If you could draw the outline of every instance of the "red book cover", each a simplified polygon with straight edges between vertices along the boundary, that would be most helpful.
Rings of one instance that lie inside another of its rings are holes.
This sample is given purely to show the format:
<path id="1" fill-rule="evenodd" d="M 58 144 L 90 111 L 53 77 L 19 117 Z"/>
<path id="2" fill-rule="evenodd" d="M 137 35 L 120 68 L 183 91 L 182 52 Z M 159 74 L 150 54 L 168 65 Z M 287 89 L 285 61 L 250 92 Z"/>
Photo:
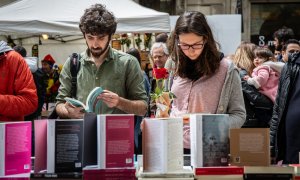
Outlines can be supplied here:
<path id="1" fill-rule="evenodd" d="M 34 121 L 35 143 L 35 155 L 34 168 L 34 172 L 37 173 L 43 170 L 46 170 L 47 168 L 47 121 L 49 120 L 36 120 Z"/>
<path id="2" fill-rule="evenodd" d="M 31 167 L 31 122 L 27 121 L 20 122 L 12 122 L 0 123 L 0 176 L 14 175 L 17 174 L 30 173 Z"/>
<path id="3" fill-rule="evenodd" d="M 133 162 L 134 150 L 134 115 L 129 115 L 124 114 L 120 115 L 99 115 L 98 118 L 98 164 L 100 168 L 113 168 L 132 167 L 134 166 Z"/>
<path id="4" fill-rule="evenodd" d="M 195 175 L 243 175 L 244 171 L 244 169 L 243 167 L 231 166 L 225 167 L 219 166 L 221 167 L 199 167 L 195 168 Z"/>
<path id="5" fill-rule="evenodd" d="M 134 168 L 111 168 L 107 169 L 91 168 L 93 169 L 85 168 L 87 169 L 83 169 L 83 179 L 88 180 L 108 179 L 110 180 L 115 178 L 116 179 L 120 178 L 118 179 L 134 180 L 136 179 L 135 172 L 136 174 L 136 169 Z"/>

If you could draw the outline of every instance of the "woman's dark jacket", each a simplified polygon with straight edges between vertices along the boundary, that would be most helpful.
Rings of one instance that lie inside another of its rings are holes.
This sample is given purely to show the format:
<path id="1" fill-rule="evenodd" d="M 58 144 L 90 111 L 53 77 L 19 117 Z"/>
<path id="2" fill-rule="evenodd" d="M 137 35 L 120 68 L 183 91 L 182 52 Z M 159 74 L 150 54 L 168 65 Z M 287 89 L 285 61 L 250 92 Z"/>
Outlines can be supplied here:
<path id="1" fill-rule="evenodd" d="M 258 127 L 264 128 L 269 127 L 269 122 L 271 118 L 272 115 L 273 103 L 268 97 L 260 93 L 254 86 L 250 85 L 244 80 L 243 79 L 244 76 L 248 74 L 246 70 L 242 69 L 241 71 L 240 69 L 240 76 L 242 80 L 241 82 L 244 99 L 246 112 L 246 120 L 243 126 L 242 127 L 260 128 Z"/>
<path id="2" fill-rule="evenodd" d="M 296 60 L 300 58 L 300 53 L 289 56 L 289 61 L 285 65 L 282 70 L 279 82 L 277 95 L 274 106 L 273 113 L 270 123 L 270 134 L 271 152 L 271 156 L 276 158 L 276 161 L 284 159 L 286 138 L 285 140 L 285 120 L 287 108 L 287 104 L 291 95 L 291 91 L 295 85 L 295 81 L 300 70 L 300 65 L 295 64 Z"/>

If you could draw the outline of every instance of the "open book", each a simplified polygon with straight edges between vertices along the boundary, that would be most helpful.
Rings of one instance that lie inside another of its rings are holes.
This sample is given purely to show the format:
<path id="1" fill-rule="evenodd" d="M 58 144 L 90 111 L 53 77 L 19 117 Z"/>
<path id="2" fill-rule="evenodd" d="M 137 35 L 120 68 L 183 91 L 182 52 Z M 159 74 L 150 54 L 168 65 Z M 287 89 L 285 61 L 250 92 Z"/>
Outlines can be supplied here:
<path id="1" fill-rule="evenodd" d="M 66 101 L 74 106 L 79 107 L 83 107 L 86 112 L 95 112 L 95 110 L 100 108 L 101 104 L 97 98 L 103 91 L 104 90 L 100 87 L 95 87 L 89 94 L 86 100 L 86 104 L 85 104 L 80 101 L 73 98 L 67 97 L 65 99 Z"/>

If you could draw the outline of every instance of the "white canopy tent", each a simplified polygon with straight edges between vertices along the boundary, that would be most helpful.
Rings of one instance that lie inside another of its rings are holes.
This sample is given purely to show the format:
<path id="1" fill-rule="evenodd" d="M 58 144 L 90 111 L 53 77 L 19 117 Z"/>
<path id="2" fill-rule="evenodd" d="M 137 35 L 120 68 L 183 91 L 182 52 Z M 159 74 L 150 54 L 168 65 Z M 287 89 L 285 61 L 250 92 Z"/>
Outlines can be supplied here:
<path id="1" fill-rule="evenodd" d="M 21 0 L 14 3 L 4 6 L 0 8 L 0 35 L 16 35 L 22 36 L 47 34 L 54 35 L 81 35 L 81 33 L 78 26 L 80 18 L 83 14 L 85 9 L 96 3 L 104 4 L 109 10 L 113 12 L 116 17 L 118 22 L 117 33 L 124 33 L 131 32 L 135 33 L 154 32 L 169 32 L 170 28 L 169 17 L 168 13 L 159 12 L 142 6 L 131 0 L 54 0 Z"/>
<path id="2" fill-rule="evenodd" d="M 69 55 L 74 52 L 81 52 L 86 49 L 86 45 L 78 26 L 79 24 L 80 18 L 83 14 L 85 9 L 89 8 L 93 4 L 99 3 L 104 5 L 116 16 L 118 23 L 116 33 L 145 33 L 168 32 L 170 31 L 170 22 L 168 13 L 159 12 L 142 6 L 131 0 L 20 0 L 0 8 L 0 39 L 7 39 L 3 36 L 11 35 L 12 39 L 17 40 L 21 40 L 22 44 L 27 50 L 27 55 L 31 56 L 32 51 L 31 46 L 40 42 L 41 40 L 42 44 L 39 48 L 39 59 L 50 53 L 55 59 L 57 64 L 63 64 Z M 44 40 L 39 37 L 43 34 L 48 34 L 52 39 Z M 56 41 L 67 42 L 69 43 L 61 43 Z"/>

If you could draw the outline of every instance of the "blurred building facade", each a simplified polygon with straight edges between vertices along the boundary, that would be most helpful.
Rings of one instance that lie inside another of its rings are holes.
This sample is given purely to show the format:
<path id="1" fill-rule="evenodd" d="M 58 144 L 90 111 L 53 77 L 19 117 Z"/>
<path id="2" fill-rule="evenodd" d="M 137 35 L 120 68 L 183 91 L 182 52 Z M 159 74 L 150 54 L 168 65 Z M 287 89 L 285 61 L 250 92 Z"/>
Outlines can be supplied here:
<path id="1" fill-rule="evenodd" d="M 294 30 L 297 39 L 300 39 L 300 0 L 134 0 L 144 6 L 161 11 L 167 12 L 171 15 L 178 15 L 187 10 L 193 10 L 202 12 L 206 15 L 223 14 L 242 14 L 242 40 L 249 41 L 261 46 L 268 45 L 272 45 L 273 41 L 273 33 L 278 29 L 285 26 Z"/>
<path id="2" fill-rule="evenodd" d="M 166 12 L 172 15 L 179 15 L 187 10 L 193 10 L 202 12 L 206 15 L 223 14 L 242 14 L 242 40 L 246 41 L 250 41 L 258 45 L 264 46 L 265 45 L 272 45 L 273 41 L 272 34 L 278 29 L 285 26 L 294 30 L 297 39 L 300 39 L 300 0 L 133 0 L 136 2 L 144 6 L 160 11 Z M 13 2 L 17 0 L 0 0 L 0 7 Z"/>

